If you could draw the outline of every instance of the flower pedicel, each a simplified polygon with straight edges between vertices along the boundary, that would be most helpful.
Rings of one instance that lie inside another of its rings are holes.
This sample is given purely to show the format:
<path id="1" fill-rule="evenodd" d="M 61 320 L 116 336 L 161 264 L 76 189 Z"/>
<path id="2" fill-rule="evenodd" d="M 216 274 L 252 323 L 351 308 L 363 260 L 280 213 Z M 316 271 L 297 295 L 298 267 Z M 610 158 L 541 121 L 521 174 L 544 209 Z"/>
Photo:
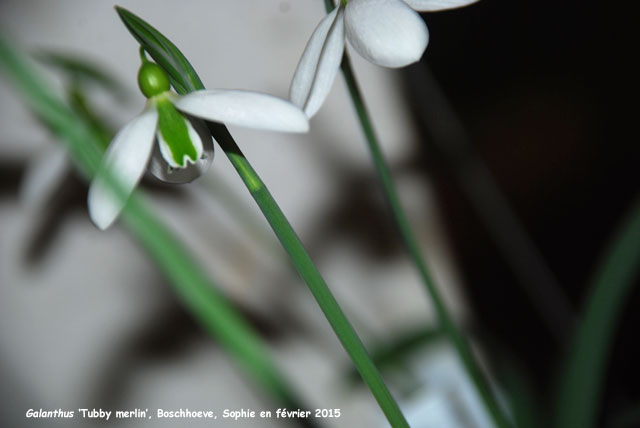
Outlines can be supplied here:
<path id="1" fill-rule="evenodd" d="M 161 67 L 147 60 L 142 52 L 142 63 L 138 76 L 139 87 L 148 100 L 145 110 L 118 132 L 107 149 L 101 165 L 89 189 L 88 200 L 89 214 L 94 223 L 103 230 L 110 226 L 117 217 L 129 196 L 142 177 L 147 167 L 153 175 L 164 181 L 172 183 L 183 183 L 190 182 L 204 173 L 210 164 L 213 156 L 213 142 L 205 124 L 201 119 L 257 129 L 290 132 L 307 132 L 308 120 L 303 111 L 286 100 L 266 94 L 241 90 L 225 90 L 219 89 L 195 91 L 182 97 L 170 91 L 169 79 Z M 106 182 L 108 174 L 113 174 L 125 197 L 118 197 Z"/>

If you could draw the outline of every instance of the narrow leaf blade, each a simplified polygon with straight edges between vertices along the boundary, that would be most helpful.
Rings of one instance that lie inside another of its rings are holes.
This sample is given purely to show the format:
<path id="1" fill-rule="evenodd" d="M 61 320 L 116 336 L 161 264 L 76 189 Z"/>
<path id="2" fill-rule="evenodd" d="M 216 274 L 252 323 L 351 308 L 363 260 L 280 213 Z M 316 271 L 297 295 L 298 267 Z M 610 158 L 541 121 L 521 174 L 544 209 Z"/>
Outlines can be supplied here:
<path id="1" fill-rule="evenodd" d="M 152 26 L 142 19 L 126 9 L 116 6 L 116 10 L 126 27 L 143 48 L 151 55 L 153 59 L 169 73 L 172 85 L 178 93 L 183 94 L 205 88 L 194 69 L 186 58 L 174 44 Z"/>

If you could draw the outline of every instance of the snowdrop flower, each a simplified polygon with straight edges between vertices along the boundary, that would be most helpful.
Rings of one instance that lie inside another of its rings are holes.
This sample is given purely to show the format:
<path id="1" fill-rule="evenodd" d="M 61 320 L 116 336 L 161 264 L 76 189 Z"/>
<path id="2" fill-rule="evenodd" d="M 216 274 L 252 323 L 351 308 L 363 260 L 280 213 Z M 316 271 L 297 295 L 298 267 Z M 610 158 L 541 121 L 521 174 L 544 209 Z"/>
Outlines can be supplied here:
<path id="1" fill-rule="evenodd" d="M 361 56 L 375 64 L 393 68 L 402 67 L 419 60 L 427 46 L 429 36 L 427 28 L 422 19 L 416 11 L 435 11 L 465 6 L 478 0 L 341 0 L 339 5 L 318 24 L 307 45 L 296 70 L 290 89 L 290 100 L 304 110 L 308 117 L 312 117 L 319 109 L 328 94 L 337 73 L 342 58 L 346 38 Z"/>
<path id="2" fill-rule="evenodd" d="M 89 189 L 88 200 L 89 214 L 94 223 L 103 230 L 110 226 L 117 217 L 147 168 L 156 177 L 166 182 L 177 183 L 190 182 L 205 172 L 210 164 L 213 156 L 213 142 L 205 124 L 201 119 L 258 129 L 291 132 L 307 132 L 308 120 L 302 110 L 285 100 L 266 94 L 248 91 L 215 89 L 195 91 L 185 96 L 180 96 L 170 91 L 170 82 L 163 69 L 142 56 L 143 62 L 138 75 L 139 87 L 148 100 L 145 110 L 118 132 L 107 149 L 101 165 Z M 113 188 L 108 181 L 109 174 L 113 174 L 122 195 L 114 194 Z"/>

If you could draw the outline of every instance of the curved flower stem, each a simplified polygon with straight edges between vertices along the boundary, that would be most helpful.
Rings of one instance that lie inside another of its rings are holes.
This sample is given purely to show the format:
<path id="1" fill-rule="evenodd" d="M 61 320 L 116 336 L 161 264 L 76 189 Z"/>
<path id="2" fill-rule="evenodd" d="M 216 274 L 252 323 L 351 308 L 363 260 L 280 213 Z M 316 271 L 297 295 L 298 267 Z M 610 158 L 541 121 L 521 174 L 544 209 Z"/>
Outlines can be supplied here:
<path id="1" fill-rule="evenodd" d="M 209 122 L 210 130 L 240 176 L 291 259 L 299 273 L 308 285 L 310 290 L 355 366 L 377 401 L 392 427 L 409 427 L 399 407 L 386 386 L 381 376 L 353 328 L 342 311 L 323 278 L 315 266 L 299 238 L 261 179 L 252 167 L 224 125 Z"/>
<path id="2" fill-rule="evenodd" d="M 477 362 L 467 341 L 454 322 L 438 290 L 435 282 L 428 268 L 399 198 L 388 166 L 385 160 L 353 71 L 348 54 L 345 51 L 341 67 L 347 85 L 378 174 L 383 188 L 384 193 L 405 246 L 426 288 L 435 308 L 439 322 L 442 328 L 455 348 L 466 370 L 482 399 L 487 410 L 497 427 L 507 427 L 512 426 L 498 404 Z M 331 0 L 325 0 L 327 12 L 331 11 L 334 6 Z"/>
<path id="3" fill-rule="evenodd" d="M 341 66 L 348 88 L 376 168 L 384 193 L 405 246 L 427 290 L 435 308 L 437 316 L 442 328 L 454 346 L 468 374 L 473 382 L 496 426 L 501 427 L 507 427 L 511 426 L 498 404 L 475 358 L 467 341 L 455 324 L 438 290 L 435 282 L 426 263 L 398 196 L 389 168 L 385 160 L 361 94 L 348 56 L 345 52 Z"/>
<path id="4" fill-rule="evenodd" d="M 298 237 L 263 182 L 254 170 L 224 125 L 217 123 L 208 123 L 209 130 L 227 156 L 245 184 L 300 274 L 305 281 L 340 341 L 393 427 L 408 427 L 406 420 L 356 333 L 343 313 L 324 280 L 310 258 Z M 145 21 L 126 10 L 118 7 L 116 9 L 126 26 L 149 54 L 171 77 L 172 84 L 178 93 L 184 94 L 205 88 L 195 70 L 186 58 L 172 42 Z"/>

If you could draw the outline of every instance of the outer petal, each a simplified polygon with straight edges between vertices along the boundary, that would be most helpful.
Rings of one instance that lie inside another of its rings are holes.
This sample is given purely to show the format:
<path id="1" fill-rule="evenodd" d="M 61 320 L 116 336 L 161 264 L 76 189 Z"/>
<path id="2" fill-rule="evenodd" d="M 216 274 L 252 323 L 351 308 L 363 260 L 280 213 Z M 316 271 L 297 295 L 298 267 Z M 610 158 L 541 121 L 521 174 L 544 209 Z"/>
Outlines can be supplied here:
<path id="1" fill-rule="evenodd" d="M 320 22 L 310 39 L 301 58 L 291 83 L 290 98 L 292 102 L 302 108 L 308 117 L 312 117 L 319 109 L 329 93 L 338 71 L 343 54 L 345 41 L 344 30 L 344 12 L 342 7 L 337 7 Z"/>
<path id="2" fill-rule="evenodd" d="M 190 160 L 185 168 L 175 168 L 167 162 L 166 158 L 162 153 L 162 149 L 159 144 L 154 146 L 149 167 L 150 172 L 157 178 L 163 181 L 171 183 L 186 183 L 194 180 L 207 171 L 212 161 L 214 154 L 214 148 L 213 141 L 205 125 L 201 120 L 192 117 L 188 118 L 190 123 L 189 132 L 193 141 L 199 141 L 201 145 L 201 150 L 202 156 L 193 164 Z"/>
<path id="3" fill-rule="evenodd" d="M 185 96 L 176 98 L 174 104 L 179 110 L 200 118 L 212 121 L 258 129 L 292 132 L 307 132 L 309 127 L 307 118 L 302 110 L 290 102 L 280 98 L 266 94 L 248 91 L 215 89 L 209 90 L 195 91 Z"/>
<path id="4" fill-rule="evenodd" d="M 388 67 L 401 67 L 419 61 L 428 43 L 428 30 L 421 17 L 401 0 L 350 0 L 347 4 L 345 12 L 345 22 L 347 38 L 356 50 L 368 60 L 376 64 Z"/>
<path id="5" fill-rule="evenodd" d="M 149 109 L 126 125 L 114 138 L 106 152 L 101 165 L 90 187 L 88 195 L 88 202 L 89 214 L 94 223 L 103 230 L 111 225 L 122 209 L 126 201 L 124 197 L 113 192 L 107 181 L 108 174 L 112 174 L 113 179 L 119 184 L 121 190 L 126 196 L 130 195 L 145 171 L 154 141 L 158 115 L 155 109 Z"/>
<path id="6" fill-rule="evenodd" d="M 463 7 L 469 5 L 478 1 L 479 0 L 403 0 L 414 9 L 420 11 L 436 11 L 456 8 Z"/>

